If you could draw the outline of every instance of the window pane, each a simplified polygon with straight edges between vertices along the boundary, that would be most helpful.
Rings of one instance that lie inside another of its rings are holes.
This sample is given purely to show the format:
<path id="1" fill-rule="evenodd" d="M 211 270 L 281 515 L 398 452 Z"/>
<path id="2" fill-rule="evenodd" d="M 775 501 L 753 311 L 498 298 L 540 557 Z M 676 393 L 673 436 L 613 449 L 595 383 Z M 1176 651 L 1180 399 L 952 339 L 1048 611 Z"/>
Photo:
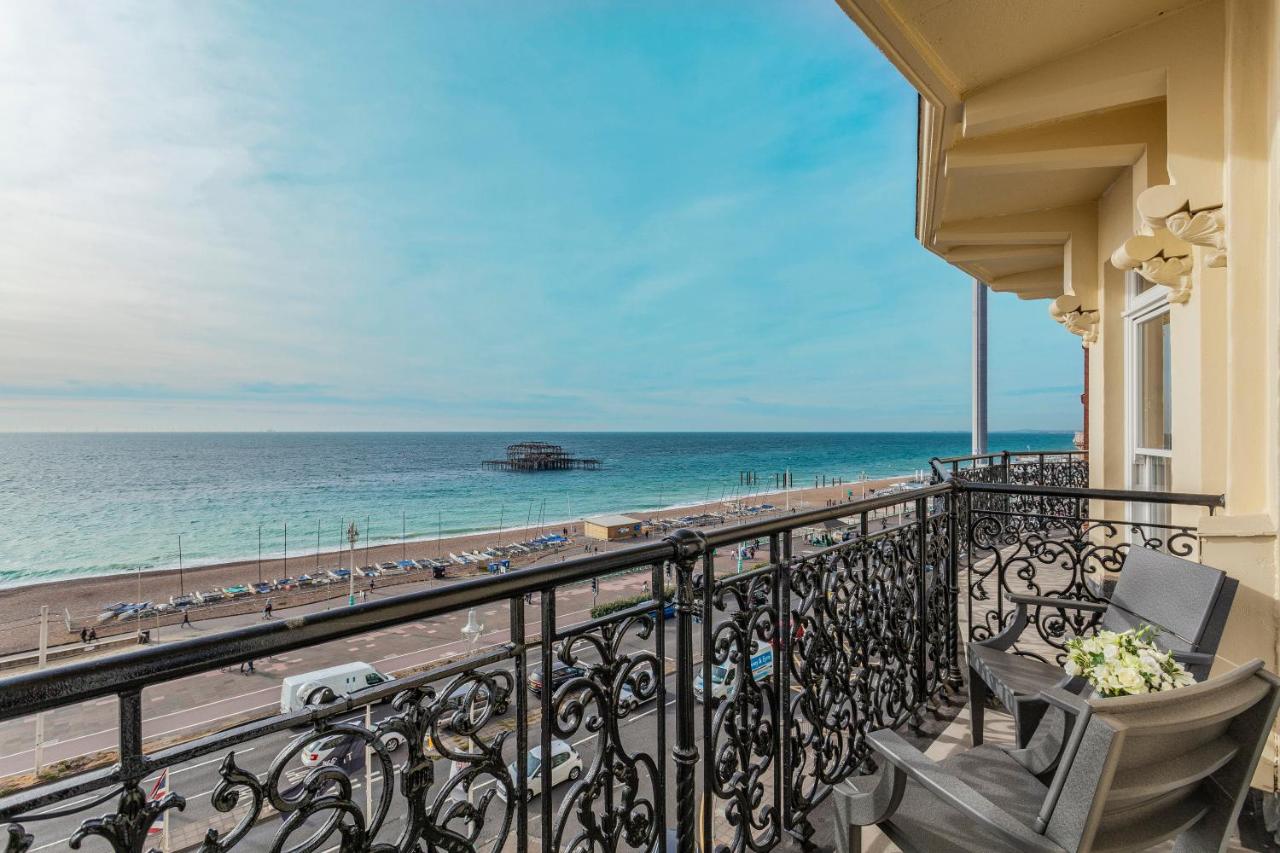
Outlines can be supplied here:
<path id="1" fill-rule="evenodd" d="M 1169 313 L 1165 312 L 1137 325 L 1137 359 L 1139 390 L 1137 445 L 1142 448 L 1172 450 L 1172 423 Z"/>

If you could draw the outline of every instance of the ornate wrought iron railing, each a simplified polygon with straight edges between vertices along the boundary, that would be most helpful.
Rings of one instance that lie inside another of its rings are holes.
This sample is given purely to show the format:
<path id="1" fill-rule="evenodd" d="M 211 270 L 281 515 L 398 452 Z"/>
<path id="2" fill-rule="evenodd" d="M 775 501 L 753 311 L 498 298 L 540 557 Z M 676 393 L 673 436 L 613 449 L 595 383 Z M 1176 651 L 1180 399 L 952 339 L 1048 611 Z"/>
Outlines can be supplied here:
<path id="1" fill-rule="evenodd" d="M 815 813 L 835 785 L 867 762 L 866 733 L 886 725 L 915 724 L 958 683 L 957 489 L 947 483 L 843 505 L 703 532 L 682 530 L 660 541 L 485 578 L 11 677 L 0 682 L 0 724 L 38 713 L 74 714 L 89 703 L 113 702 L 118 710 L 118 751 L 108 766 L 63 775 L 0 798 L 0 820 L 8 821 L 7 853 L 90 842 L 122 853 L 162 846 L 218 853 L 236 848 L 305 851 L 530 850 L 704 849 L 765 851 L 787 835 L 810 837 Z M 144 741 L 144 690 L 180 691 L 189 676 L 484 606 L 505 613 L 508 638 L 476 653 L 338 698 L 310 690 L 317 704 L 256 719 L 185 742 Z M 625 571 L 641 572 L 654 595 L 648 600 L 585 622 L 560 617 L 556 601 L 568 588 Z M 836 518 L 852 519 L 849 538 L 829 547 L 793 554 L 801 530 Z M 740 574 L 715 552 L 757 540 L 768 549 L 768 559 Z M 215 772 L 211 790 L 199 794 L 173 780 L 180 773 Z M 541 695 L 530 696 L 535 666 L 543 673 Z"/>
<path id="2" fill-rule="evenodd" d="M 1032 451 L 1018 452 L 1005 450 L 995 453 L 941 458 L 935 457 L 931 462 L 934 483 L 954 478 L 975 483 L 998 483 L 1043 486 L 1087 487 L 1089 483 L 1087 451 Z"/>
<path id="3" fill-rule="evenodd" d="M 971 639 L 990 635 L 1010 616 L 1010 592 L 1099 600 L 1133 542 L 1193 555 L 1196 529 L 1185 524 L 1120 521 L 1100 513 L 1111 502 L 1221 507 L 1222 497 L 1077 488 L 1057 481 L 1081 461 L 1077 454 L 1044 454 L 1025 462 L 1016 454 L 994 454 L 977 466 L 935 459 L 938 484 L 839 506 L 707 531 L 680 530 L 660 541 L 151 648 L 0 680 L 0 725 L 39 712 L 70 714 L 89 703 L 113 702 L 118 708 L 118 748 L 108 765 L 34 783 L 0 799 L 0 819 L 9 823 L 6 853 L 92 842 L 135 853 L 161 844 L 154 831 L 163 821 L 169 849 L 221 853 L 235 848 L 303 851 L 530 850 L 768 850 L 787 835 L 807 840 L 834 785 L 867 766 L 867 733 L 885 726 L 916 725 L 959 684 L 962 623 Z M 343 697 L 261 717 L 192 740 L 144 741 L 144 690 L 183 690 L 184 679 L 224 667 L 470 610 L 504 611 L 507 638 L 481 650 Z M 622 572 L 640 572 L 652 597 L 601 617 L 575 621 L 557 605 L 573 588 Z M 1064 609 L 1046 608 L 1032 618 L 1042 646 L 1023 652 L 1051 657 L 1069 635 L 1093 627 Z M 804 551 L 803 531 L 837 518 L 851 521 L 845 541 Z M 715 553 L 758 541 L 768 557 L 742 571 Z M 212 776 L 208 792 L 155 781 L 202 768 Z M 1049 484 L 1005 483 L 1044 472 Z M 530 696 L 536 668 L 548 688 Z M 531 746 L 551 761 L 527 758 Z"/>
<path id="4" fill-rule="evenodd" d="M 1132 506 L 1199 506 L 1211 512 L 1225 504 L 1221 495 L 1078 488 L 1049 485 L 1026 486 L 952 479 L 960 491 L 955 506 L 962 538 L 958 570 L 962 577 L 969 639 L 985 639 L 998 631 L 1014 613 L 1006 601 L 1010 592 L 1073 600 L 1103 601 L 1120 573 L 1128 549 L 1137 544 L 1194 560 L 1198 552 L 1198 534 L 1195 524 L 1142 520 L 1151 513 L 1132 512 Z M 1014 651 L 1043 659 L 1050 655 L 1060 663 L 1065 659 L 1064 644 L 1070 637 L 1095 630 L 1100 615 L 1077 610 L 1044 606 L 1033 608 L 1029 616 L 1039 648 L 1022 645 Z M 1103 513 L 1102 506 L 1123 504 L 1121 513 L 1140 519 L 1122 519 Z"/>

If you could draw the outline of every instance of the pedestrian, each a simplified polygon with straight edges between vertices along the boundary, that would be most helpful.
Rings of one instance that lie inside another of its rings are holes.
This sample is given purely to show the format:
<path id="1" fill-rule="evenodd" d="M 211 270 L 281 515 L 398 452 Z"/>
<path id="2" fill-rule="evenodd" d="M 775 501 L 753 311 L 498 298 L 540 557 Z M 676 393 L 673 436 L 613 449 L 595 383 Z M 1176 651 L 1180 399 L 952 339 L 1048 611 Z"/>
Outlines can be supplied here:
<path id="1" fill-rule="evenodd" d="M 82 627 L 80 633 L 80 639 L 82 643 L 88 643 L 88 631 L 87 627 Z"/>
<path id="2" fill-rule="evenodd" d="M 96 628 L 89 628 L 88 641 L 91 642 L 96 642 L 98 638 L 96 632 Z"/>
<path id="3" fill-rule="evenodd" d="M 525 597 L 524 595 L 526 605 L 532 605 L 533 601 L 533 595 L 532 591 L 530 591 L 525 593 Z"/>
<path id="4" fill-rule="evenodd" d="M 183 618 L 180 627 L 183 628 L 193 628 L 192 624 L 190 620 L 189 611 L 184 608 L 183 614 Z"/>
<path id="5" fill-rule="evenodd" d="M 370 577 L 369 586 L 369 592 L 372 592 L 375 588 L 375 579 Z"/>
<path id="6" fill-rule="evenodd" d="M 272 601 L 268 599 L 263 610 L 263 620 L 269 620 L 272 618 L 273 606 Z"/>

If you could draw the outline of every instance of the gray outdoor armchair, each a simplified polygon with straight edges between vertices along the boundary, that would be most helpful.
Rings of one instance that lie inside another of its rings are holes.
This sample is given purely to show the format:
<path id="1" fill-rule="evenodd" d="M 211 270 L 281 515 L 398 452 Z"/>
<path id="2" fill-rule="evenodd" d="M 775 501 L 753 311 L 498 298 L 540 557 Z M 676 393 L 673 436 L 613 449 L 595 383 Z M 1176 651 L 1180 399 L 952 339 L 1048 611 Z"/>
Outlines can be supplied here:
<path id="1" fill-rule="evenodd" d="M 1176 837 L 1176 853 L 1220 852 L 1235 822 L 1280 704 L 1280 681 L 1255 660 L 1215 679 L 1162 693 L 1092 700 L 1052 687 L 1041 698 L 1059 710 L 1045 718 L 1043 726 L 1063 725 L 1054 753 L 1057 764 L 1039 765 L 1029 750 L 1010 751 L 994 746 L 976 746 L 936 763 L 889 729 L 868 736 L 882 769 L 877 776 L 852 779 L 835 787 L 837 851 L 851 853 L 861 850 L 861 827 L 876 824 L 902 850 L 926 853 L 992 853 L 1118 851 L 1142 850 Z M 1048 784 L 1040 780 L 1052 769 Z"/>
<path id="2" fill-rule="evenodd" d="M 972 743 L 976 746 L 983 742 L 984 709 L 988 694 L 994 694 L 1014 717 L 1016 744 L 1025 746 L 1047 708 L 1039 693 L 1048 687 L 1073 688 L 1072 681 L 1060 667 L 1032 657 L 1009 652 L 1029 625 L 1029 608 L 1036 607 L 1039 613 L 1074 610 L 1100 614 L 1099 629 L 1123 631 L 1150 624 L 1160 632 L 1152 641 L 1180 661 L 1199 682 L 1208 677 L 1239 582 L 1218 569 L 1134 545 L 1128 553 L 1108 603 L 1015 594 L 1008 597 L 1017 609 L 1010 624 L 990 639 L 970 642 L 967 647 L 969 670 L 968 686 Z"/>

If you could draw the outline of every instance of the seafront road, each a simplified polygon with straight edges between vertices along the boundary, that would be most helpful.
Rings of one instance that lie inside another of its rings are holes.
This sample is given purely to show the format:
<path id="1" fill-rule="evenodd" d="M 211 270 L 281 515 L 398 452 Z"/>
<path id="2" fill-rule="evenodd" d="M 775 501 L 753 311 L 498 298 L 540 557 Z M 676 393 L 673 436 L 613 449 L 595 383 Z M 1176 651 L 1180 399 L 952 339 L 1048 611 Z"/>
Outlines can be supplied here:
<path id="1" fill-rule="evenodd" d="M 364 661 L 391 675 L 465 653 L 469 647 L 461 632 L 467 613 L 459 612 L 299 650 L 255 662 L 256 673 L 244 676 L 235 668 L 212 671 L 158 685 L 144 691 L 144 738 L 192 736 L 236 723 L 255 713 L 267 714 L 279 706 L 280 684 L 284 677 L 354 660 Z M 113 749 L 117 744 L 117 702 L 112 696 L 45 714 L 44 764 Z M 0 779 L 34 769 L 35 717 L 31 716 L 0 723 Z M 557 590 L 558 625 L 560 629 L 588 618 L 593 599 L 589 583 Z M 260 622 L 261 614 L 244 614 L 196 623 L 195 629 L 165 628 L 160 643 Z M 478 642 L 481 647 L 508 641 L 509 614 L 506 604 L 493 604 L 478 611 L 477 616 L 486 629 Z M 597 601 L 603 602 L 639 592 L 649 573 L 640 572 L 602 580 Z M 389 595 L 442 587 L 457 580 L 448 578 L 401 585 L 387 590 Z M 341 599 L 277 611 L 277 618 L 345 606 Z M 731 552 L 718 554 L 718 573 L 732 572 L 736 562 Z M 536 636 L 539 626 L 538 607 L 527 608 L 528 635 Z M 810 547 L 797 537 L 793 542 L 793 554 Z M 544 562 L 559 562 L 562 555 L 553 555 Z M 571 548 L 563 556 L 576 556 Z"/>
<path id="2" fill-rule="evenodd" d="M 280 680 L 284 675 L 312 670 L 341 661 L 364 660 L 390 674 L 461 654 L 468 650 L 460 632 L 466 612 L 404 625 L 294 652 L 257 663 L 255 675 L 241 675 L 236 669 L 210 672 L 160 685 L 145 692 L 144 735 L 149 738 L 168 734 L 197 733 L 227 725 L 252 712 L 271 713 L 278 707 Z M 197 846 L 210 826 L 229 833 L 245 809 L 243 804 L 226 814 L 215 811 L 211 800 L 224 756 L 218 754 L 172 768 L 170 788 L 187 798 L 186 811 L 173 814 L 169 828 L 171 851 Z M 117 740 L 115 700 L 107 699 L 47 714 L 45 761 L 50 762 L 114 747 Z M 625 747 L 637 753 L 654 754 L 657 726 L 664 725 L 669 739 L 674 729 L 674 659 L 666 660 L 667 702 L 661 709 L 654 701 L 633 710 L 619 725 Z M 32 769 L 34 720 L 30 717 L 0 725 L 0 773 L 7 775 Z M 50 810 L 63 811 L 70 805 L 83 805 L 86 812 L 30 823 L 28 830 L 38 833 L 34 850 L 63 848 L 82 820 L 107 809 L 107 804 L 92 806 L 92 796 Z M 236 749 L 236 764 L 265 780 L 270 764 L 295 735 L 286 732 L 264 737 Z M 557 590 L 559 628 L 587 619 L 593 598 L 589 583 Z M 486 627 L 480 646 L 508 640 L 507 604 L 483 607 L 477 614 Z M 605 579 L 600 583 L 599 602 L 636 593 L 650 576 L 647 571 Z M 272 815 L 255 826 L 238 846 L 242 849 L 267 849 L 280 824 L 280 817 Z M 379 839 L 393 841 L 403 827 L 405 802 L 397 795 Z M 583 728 L 570 739 L 589 768 L 597 735 Z M 540 846 L 541 802 L 537 799 L 529 805 L 531 848 Z M 499 830 L 502 803 L 494 802 L 479 847 Z M 530 695 L 530 744 L 538 743 L 538 702 Z M 721 553 L 717 573 L 732 574 L 736 561 L 732 554 Z M 675 819 L 674 785 L 664 793 L 669 823 Z M 628 637 L 625 647 L 652 650 L 654 641 Z M 526 608 L 530 636 L 537 635 L 537 606 Z M 555 813 L 572 786 L 562 785 L 553 790 Z M 514 723 L 513 709 L 491 724 L 509 729 Z M 294 836 L 295 842 L 321 826 L 317 817 Z M 668 623 L 666 642 L 668 653 L 675 649 L 675 623 Z M 382 794 L 382 778 L 376 773 L 371 776 L 375 803 Z M 300 765 L 286 770 L 286 780 L 301 779 L 306 772 Z M 577 832 L 576 816 L 566 815 L 566 839 Z M 435 790 L 447 780 L 447 765 L 438 765 Z M 359 771 L 354 796 L 363 801 L 363 771 Z M 509 738 L 503 756 L 514 759 L 514 738 Z M 491 782 L 479 784 L 474 793 L 478 803 Z M 716 808 L 715 824 L 723 830 L 723 807 Z M 792 544 L 795 554 L 808 548 L 801 540 Z M 450 581 L 424 581 L 425 588 Z M 403 747 L 395 759 L 404 760 Z"/>

